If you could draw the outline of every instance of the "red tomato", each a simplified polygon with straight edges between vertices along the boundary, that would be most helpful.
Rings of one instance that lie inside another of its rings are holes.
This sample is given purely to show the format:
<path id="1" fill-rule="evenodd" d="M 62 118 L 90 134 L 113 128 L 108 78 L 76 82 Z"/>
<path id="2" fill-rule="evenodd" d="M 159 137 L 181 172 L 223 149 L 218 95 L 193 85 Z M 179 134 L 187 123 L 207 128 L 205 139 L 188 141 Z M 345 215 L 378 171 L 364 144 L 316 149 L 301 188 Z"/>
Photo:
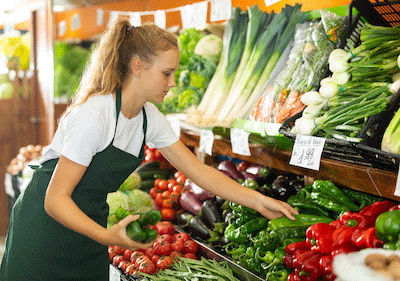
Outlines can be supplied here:
<path id="1" fill-rule="evenodd" d="M 125 249 L 119 246 L 114 246 L 114 248 L 117 254 L 119 254 L 123 255 Z"/>
<path id="2" fill-rule="evenodd" d="M 160 256 L 158 255 L 153 255 L 151 259 L 151 260 L 155 265 L 157 262 L 160 258 Z"/>
<path id="3" fill-rule="evenodd" d="M 197 252 L 198 248 L 198 247 L 197 243 L 193 240 L 190 239 L 190 240 L 185 241 L 184 244 L 184 252 L 187 253 L 191 253 L 195 254 Z"/>
<path id="4" fill-rule="evenodd" d="M 136 260 L 140 257 L 144 256 L 144 253 L 139 251 L 134 251 L 131 255 L 130 259 L 131 263 L 135 263 Z"/>
<path id="5" fill-rule="evenodd" d="M 124 260 L 123 256 L 121 255 L 116 255 L 113 259 L 113 265 L 118 266 L 120 262 Z"/>
<path id="6" fill-rule="evenodd" d="M 174 177 L 175 179 L 184 174 L 179 171 L 178 171 L 174 173 Z"/>
<path id="7" fill-rule="evenodd" d="M 184 250 L 184 241 L 182 240 L 175 240 L 171 245 L 173 250 L 179 252 L 183 252 Z"/>
<path id="8" fill-rule="evenodd" d="M 123 260 L 119 263 L 118 268 L 119 268 L 123 271 L 125 272 L 127 267 L 131 264 L 130 262 L 126 260 Z"/>
<path id="9" fill-rule="evenodd" d="M 166 255 L 170 255 L 173 250 L 171 244 L 171 243 L 164 241 L 160 241 L 162 242 L 155 242 L 153 245 L 155 252 L 155 254 L 161 256 Z"/>
<path id="10" fill-rule="evenodd" d="M 155 179 L 154 184 L 154 188 L 155 186 L 157 190 L 159 185 L 159 184 L 162 179 L 160 178 L 156 178 L 158 179 Z"/>
<path id="11" fill-rule="evenodd" d="M 187 258 L 193 259 L 197 259 L 197 256 L 193 253 L 188 253 L 184 254 L 184 257 Z"/>
<path id="12" fill-rule="evenodd" d="M 139 271 L 148 274 L 153 274 L 155 272 L 156 268 L 155 264 L 150 260 L 143 262 L 139 265 Z"/>
<path id="13" fill-rule="evenodd" d="M 149 247 L 145 249 L 144 254 L 150 258 L 150 259 L 154 256 L 155 252 L 154 248 L 153 247 Z"/>
<path id="14" fill-rule="evenodd" d="M 155 228 L 157 231 L 159 235 L 168 234 L 172 235 L 176 232 L 175 231 L 173 224 L 169 221 L 161 221 L 157 223 L 156 222 Z"/>
<path id="15" fill-rule="evenodd" d="M 147 151 L 149 152 L 145 153 L 145 157 L 144 161 L 147 162 L 153 161 L 156 160 L 154 153 L 151 151 Z"/>
<path id="16" fill-rule="evenodd" d="M 188 233 L 184 232 L 179 232 L 181 233 L 177 233 L 173 235 L 173 239 L 176 240 L 182 240 L 184 242 L 190 239 L 190 237 Z"/>
<path id="17" fill-rule="evenodd" d="M 158 188 L 154 187 L 150 189 L 149 193 L 152 198 L 155 199 L 157 194 L 157 189 Z"/>
<path id="18" fill-rule="evenodd" d="M 184 182 L 185 184 L 186 178 L 183 174 L 179 176 L 176 178 L 176 180 L 178 184 L 182 184 L 183 186 Z"/>
<path id="19" fill-rule="evenodd" d="M 158 187 L 158 189 L 161 190 L 168 190 L 168 184 L 167 180 L 163 180 L 163 179 L 159 182 Z"/>
<path id="20" fill-rule="evenodd" d="M 169 234 L 165 234 L 158 236 L 156 239 L 157 242 L 161 242 L 165 241 L 169 243 L 172 243 L 173 241 L 173 236 Z"/>
<path id="21" fill-rule="evenodd" d="M 173 192 L 176 192 L 181 193 L 184 188 L 184 186 L 180 184 L 176 184 L 173 188 Z"/>
<path id="22" fill-rule="evenodd" d="M 143 256 L 136 259 L 135 264 L 138 268 L 139 267 L 141 263 L 142 264 L 143 262 L 150 261 L 152 260 L 148 257 L 144 255 Z"/>
<path id="23" fill-rule="evenodd" d="M 108 250 L 110 260 L 112 261 L 113 259 L 117 254 L 114 247 L 109 247 Z"/>
<path id="24" fill-rule="evenodd" d="M 168 181 L 168 189 L 171 193 L 173 190 L 173 188 L 177 183 L 175 179 L 170 179 L 166 180 Z"/>
<path id="25" fill-rule="evenodd" d="M 170 267 L 173 263 L 173 259 L 169 256 L 162 256 L 164 257 L 160 257 L 156 264 L 156 267 L 161 270 L 164 270 Z"/>
<path id="26" fill-rule="evenodd" d="M 155 197 L 154 201 L 156 205 L 161 207 L 164 200 L 162 197 L 162 194 L 161 193 L 157 193 L 156 197 Z"/>
<path id="27" fill-rule="evenodd" d="M 182 257 L 182 254 L 181 253 L 177 251 L 173 251 L 171 254 L 172 259 L 175 260 L 179 260 L 179 257 Z"/>
<path id="28" fill-rule="evenodd" d="M 163 208 L 161 211 L 162 219 L 166 221 L 173 221 L 175 218 L 175 213 L 173 209 L 169 208 Z"/>
<path id="29" fill-rule="evenodd" d="M 127 268 L 126 267 L 125 273 L 129 275 L 139 275 L 137 274 L 138 268 L 138 267 L 131 263 Z"/>
<path id="30" fill-rule="evenodd" d="M 162 192 L 162 197 L 163 199 L 167 199 L 171 197 L 171 192 L 168 190 L 164 190 L 166 191 Z"/>
<path id="31" fill-rule="evenodd" d="M 126 249 L 125 250 L 123 256 L 126 261 L 130 261 L 130 258 L 133 252 L 132 250 Z"/>
<path id="32" fill-rule="evenodd" d="M 161 207 L 165 209 L 174 209 L 172 208 L 176 205 L 177 201 L 172 198 L 167 198 L 163 200 Z M 166 219 L 169 220 L 171 219 Z"/>
<path id="33" fill-rule="evenodd" d="M 163 156 L 159 150 L 157 149 L 154 150 L 154 155 L 156 160 L 163 160 L 164 157 Z"/>

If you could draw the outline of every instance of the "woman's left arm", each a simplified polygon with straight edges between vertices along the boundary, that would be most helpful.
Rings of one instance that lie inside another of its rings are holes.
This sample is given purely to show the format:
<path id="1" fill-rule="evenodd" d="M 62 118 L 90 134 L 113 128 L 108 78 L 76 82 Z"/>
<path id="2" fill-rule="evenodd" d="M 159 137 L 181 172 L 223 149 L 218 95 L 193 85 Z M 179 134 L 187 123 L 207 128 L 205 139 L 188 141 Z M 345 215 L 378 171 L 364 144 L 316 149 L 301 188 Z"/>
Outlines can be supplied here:
<path id="1" fill-rule="evenodd" d="M 158 149 L 168 161 L 178 170 L 195 183 L 205 189 L 227 200 L 232 201 L 253 209 L 270 219 L 280 217 L 284 215 L 291 219 L 294 219 L 293 214 L 299 213 L 286 202 L 280 201 L 264 195 L 256 191 L 243 186 L 212 167 L 201 162 L 181 141 L 178 141 L 167 147 Z"/>

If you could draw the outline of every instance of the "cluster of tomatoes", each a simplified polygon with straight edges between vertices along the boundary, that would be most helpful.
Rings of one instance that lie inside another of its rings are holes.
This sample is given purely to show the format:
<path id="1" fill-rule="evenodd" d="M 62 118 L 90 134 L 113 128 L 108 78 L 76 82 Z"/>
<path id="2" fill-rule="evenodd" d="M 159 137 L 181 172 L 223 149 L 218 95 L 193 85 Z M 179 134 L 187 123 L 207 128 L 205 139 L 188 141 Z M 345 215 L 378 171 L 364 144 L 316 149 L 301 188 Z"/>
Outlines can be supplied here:
<path id="1" fill-rule="evenodd" d="M 150 274 L 156 273 L 160 270 L 164 270 L 168 268 L 177 260 L 181 257 L 197 259 L 196 253 L 198 249 L 198 245 L 186 232 L 176 232 L 174 227 L 170 221 L 161 221 L 154 226 L 158 233 L 158 235 L 152 246 L 145 249 L 141 249 L 134 251 L 128 249 L 124 249 L 118 246 L 109 246 L 108 250 L 111 262 L 117 267 L 129 275 L 134 275 L 139 276 L 138 272 Z"/>
<path id="2" fill-rule="evenodd" d="M 157 208 L 161 211 L 162 219 L 168 221 L 172 221 L 176 218 L 176 214 L 183 211 L 179 203 L 179 199 L 184 189 L 184 185 L 186 178 L 181 172 L 177 171 L 174 175 L 174 178 L 166 180 L 159 178 L 154 181 L 154 187 L 150 189 L 149 194 L 153 199 Z"/>

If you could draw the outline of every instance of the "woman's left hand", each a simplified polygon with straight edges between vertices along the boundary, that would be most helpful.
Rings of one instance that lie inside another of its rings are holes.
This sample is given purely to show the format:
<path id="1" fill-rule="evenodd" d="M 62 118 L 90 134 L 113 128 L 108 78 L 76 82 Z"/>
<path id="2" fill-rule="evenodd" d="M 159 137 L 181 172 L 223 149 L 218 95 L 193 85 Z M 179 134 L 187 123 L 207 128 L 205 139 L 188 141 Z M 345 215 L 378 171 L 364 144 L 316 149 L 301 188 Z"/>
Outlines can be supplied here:
<path id="1" fill-rule="evenodd" d="M 255 208 L 258 212 L 264 216 L 269 219 L 272 219 L 284 216 L 288 217 L 288 218 L 293 220 L 296 218 L 292 215 L 295 215 L 300 214 L 295 209 L 285 202 L 260 194 L 260 195 L 261 196 L 257 197 L 257 200 Z"/>

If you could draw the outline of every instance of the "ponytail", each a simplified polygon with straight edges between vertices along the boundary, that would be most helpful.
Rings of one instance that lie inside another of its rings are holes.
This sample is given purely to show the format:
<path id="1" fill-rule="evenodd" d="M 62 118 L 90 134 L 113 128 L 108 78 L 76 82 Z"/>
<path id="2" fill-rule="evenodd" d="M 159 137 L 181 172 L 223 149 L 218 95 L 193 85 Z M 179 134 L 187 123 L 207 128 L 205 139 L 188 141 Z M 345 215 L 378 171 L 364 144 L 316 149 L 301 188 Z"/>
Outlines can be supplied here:
<path id="1" fill-rule="evenodd" d="M 154 58 L 160 53 L 174 48 L 178 48 L 178 42 L 175 36 L 153 24 L 147 24 L 137 27 L 132 27 L 127 19 L 117 19 L 112 27 L 105 32 L 100 40 L 96 43 L 90 58 L 83 74 L 81 82 L 73 99 L 63 116 L 64 118 L 74 107 L 87 101 L 90 96 L 95 95 L 104 95 L 109 94 L 121 89 L 124 82 L 130 76 L 129 65 L 135 55 L 141 60 L 149 64 L 152 64 Z"/>

